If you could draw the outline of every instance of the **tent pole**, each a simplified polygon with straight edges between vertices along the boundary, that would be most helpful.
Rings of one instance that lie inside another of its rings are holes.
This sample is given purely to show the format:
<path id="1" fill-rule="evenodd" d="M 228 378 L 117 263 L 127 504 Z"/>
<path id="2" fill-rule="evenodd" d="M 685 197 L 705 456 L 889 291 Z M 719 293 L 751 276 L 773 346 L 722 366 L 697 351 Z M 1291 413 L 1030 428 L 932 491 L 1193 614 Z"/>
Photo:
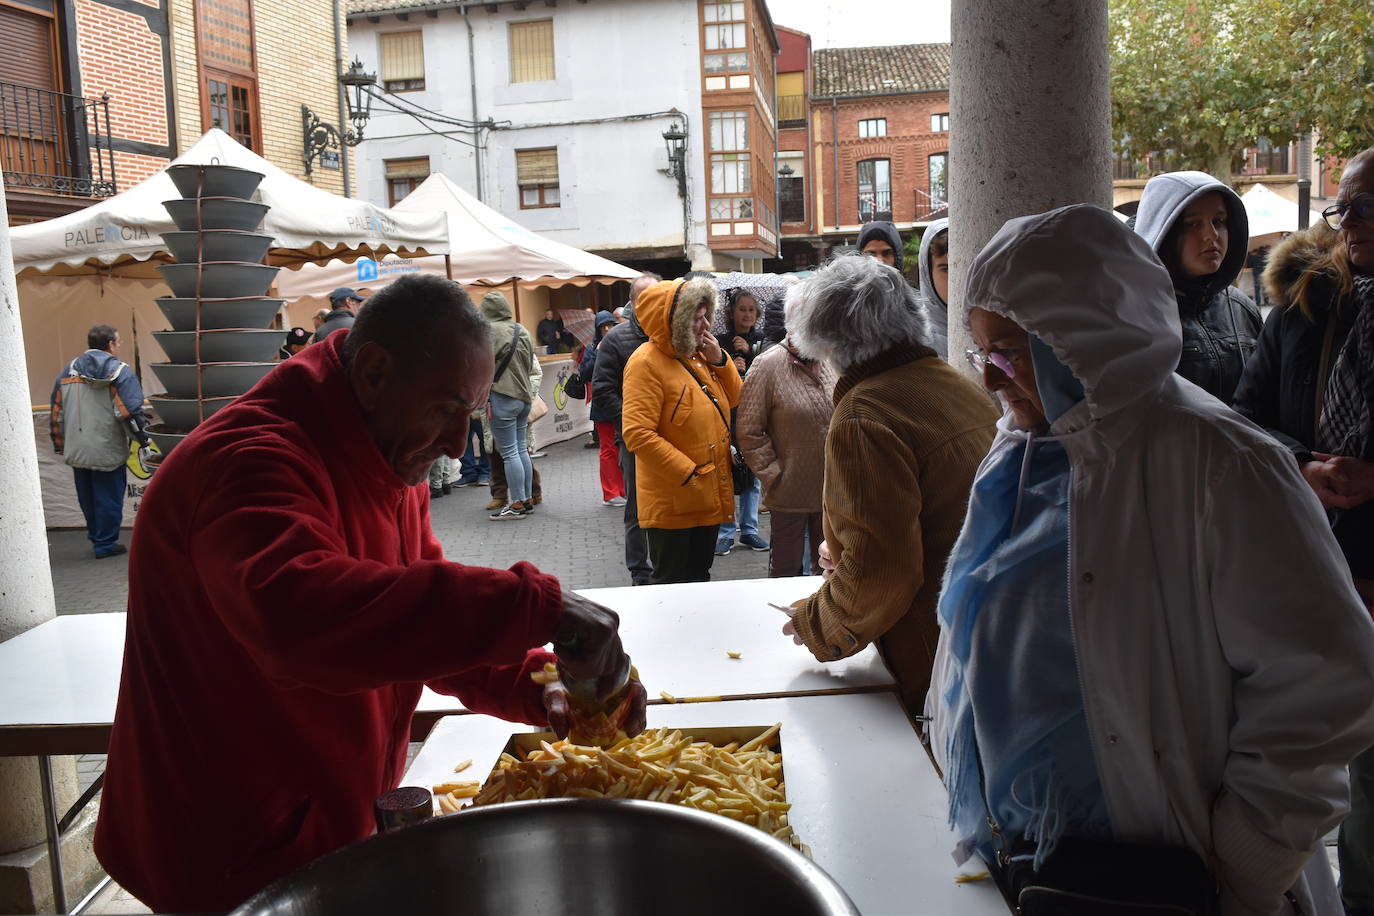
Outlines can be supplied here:
<path id="1" fill-rule="evenodd" d="M 521 318 L 519 296 L 519 287 L 518 280 L 512 283 L 514 316 L 517 324 L 522 324 Z"/>
<path id="2" fill-rule="evenodd" d="M 445 260 L 446 275 L 449 280 L 453 280 L 452 274 L 451 255 L 445 254 L 444 258 Z"/>

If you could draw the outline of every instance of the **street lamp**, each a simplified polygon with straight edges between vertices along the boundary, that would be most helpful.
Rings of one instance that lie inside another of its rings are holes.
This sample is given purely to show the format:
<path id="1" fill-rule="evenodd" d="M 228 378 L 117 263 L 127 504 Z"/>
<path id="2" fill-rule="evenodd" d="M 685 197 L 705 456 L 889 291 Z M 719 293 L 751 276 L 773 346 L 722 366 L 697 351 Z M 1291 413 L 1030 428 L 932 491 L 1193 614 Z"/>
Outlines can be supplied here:
<path id="1" fill-rule="evenodd" d="M 344 146 L 355 146 L 362 142 L 364 126 L 370 118 L 371 96 L 370 88 L 377 83 L 375 74 L 364 72 L 361 61 L 355 58 L 346 72 L 339 77 L 339 82 L 350 91 L 345 94 L 351 126 L 342 136 L 334 125 L 323 120 L 306 105 L 301 106 L 304 141 L 305 174 L 311 176 L 315 159 L 323 165 L 331 161 L 338 168 L 339 154 L 335 152 L 330 156 L 329 151 L 338 151 Z"/>
<path id="2" fill-rule="evenodd" d="M 784 164 L 778 169 L 778 174 L 780 178 L 786 179 L 791 177 L 795 174 L 795 170 L 790 165 Z"/>
<path id="3" fill-rule="evenodd" d="M 686 167 L 685 160 L 687 135 L 680 122 L 674 122 L 662 135 L 666 145 L 669 165 L 668 174 L 675 179 L 678 185 L 679 196 L 685 200 L 686 196 Z"/>

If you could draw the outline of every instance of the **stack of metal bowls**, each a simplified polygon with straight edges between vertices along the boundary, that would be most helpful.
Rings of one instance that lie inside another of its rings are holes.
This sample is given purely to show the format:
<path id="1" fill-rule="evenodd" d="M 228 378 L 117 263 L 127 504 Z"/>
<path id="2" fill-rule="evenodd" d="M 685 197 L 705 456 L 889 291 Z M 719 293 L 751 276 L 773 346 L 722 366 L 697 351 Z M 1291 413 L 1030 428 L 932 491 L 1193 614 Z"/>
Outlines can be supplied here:
<path id="1" fill-rule="evenodd" d="M 284 332 L 269 328 L 284 300 L 266 296 L 278 269 L 262 263 L 274 239 L 257 233 L 269 207 L 251 199 L 264 175 L 233 165 L 172 165 L 167 171 L 183 198 L 164 202 L 178 229 L 162 236 L 177 263 L 157 267 L 173 293 L 156 301 L 172 328 L 154 333 L 170 362 L 151 365 L 168 393 L 150 397 L 160 422 L 147 430 L 164 454 L 171 451 L 195 426 L 254 385 L 275 365 Z"/>

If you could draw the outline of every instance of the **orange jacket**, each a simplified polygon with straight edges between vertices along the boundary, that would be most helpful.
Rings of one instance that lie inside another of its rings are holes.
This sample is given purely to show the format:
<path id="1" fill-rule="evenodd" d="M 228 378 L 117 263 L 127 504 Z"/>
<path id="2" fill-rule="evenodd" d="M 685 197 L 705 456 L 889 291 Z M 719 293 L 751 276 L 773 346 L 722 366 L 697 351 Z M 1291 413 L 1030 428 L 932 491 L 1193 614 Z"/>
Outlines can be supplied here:
<path id="1" fill-rule="evenodd" d="M 643 528 L 680 529 L 719 524 L 733 519 L 734 499 L 730 469 L 730 429 L 723 418 L 739 403 L 742 381 L 732 360 L 721 366 L 710 366 L 698 351 L 692 327 L 696 309 L 705 301 L 709 318 L 715 315 L 716 289 L 708 279 L 659 282 L 641 294 L 635 303 L 635 316 L 650 340 L 639 347 L 625 364 L 622 424 L 625 444 L 635 455 L 639 522 Z M 691 375 L 708 387 L 720 407 L 719 412 Z"/>

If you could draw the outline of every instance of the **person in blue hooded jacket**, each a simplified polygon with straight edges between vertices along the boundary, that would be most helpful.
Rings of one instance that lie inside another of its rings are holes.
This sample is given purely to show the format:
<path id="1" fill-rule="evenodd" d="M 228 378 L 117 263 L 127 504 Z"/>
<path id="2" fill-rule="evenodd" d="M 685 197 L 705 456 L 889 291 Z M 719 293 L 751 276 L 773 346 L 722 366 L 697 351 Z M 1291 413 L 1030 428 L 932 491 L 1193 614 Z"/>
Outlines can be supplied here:
<path id="1" fill-rule="evenodd" d="M 87 524 L 87 533 L 97 559 L 127 553 L 127 548 L 118 541 L 126 487 L 126 464 L 129 459 L 131 440 L 147 446 L 150 440 L 145 430 L 147 423 L 143 408 L 144 394 L 134 371 L 117 357 L 121 344 L 119 332 L 108 325 L 96 325 L 87 333 L 88 350 L 67 365 L 56 381 L 51 395 L 50 434 L 54 450 L 72 468 L 79 504 Z"/>
<path id="2" fill-rule="evenodd" d="M 1177 373 L 1230 405 L 1263 323 L 1259 309 L 1245 293 L 1232 284 L 1246 263 L 1249 234 L 1247 213 L 1238 195 L 1228 186 L 1209 174 L 1191 170 L 1156 175 L 1145 184 L 1133 226 L 1152 248 L 1170 273 L 1182 328 L 1182 350 Z"/>
<path id="3" fill-rule="evenodd" d="M 1103 209 L 1077 205 L 1008 221 L 972 263 L 966 294 L 974 364 L 1007 409 L 974 483 L 964 527 L 950 555 L 938 608 L 940 636 L 927 704 L 931 750 L 944 775 L 959 859 L 982 856 L 1014 903 L 1031 913 L 1020 893 L 1035 884 L 1100 901 L 1153 902 L 1180 913 L 1342 915 L 1322 840 L 1349 810 L 1348 763 L 1374 740 L 1374 624 L 1352 585 L 1324 514 L 1286 451 L 1259 429 L 1174 373 L 1183 342 L 1172 282 L 1145 242 Z"/>

